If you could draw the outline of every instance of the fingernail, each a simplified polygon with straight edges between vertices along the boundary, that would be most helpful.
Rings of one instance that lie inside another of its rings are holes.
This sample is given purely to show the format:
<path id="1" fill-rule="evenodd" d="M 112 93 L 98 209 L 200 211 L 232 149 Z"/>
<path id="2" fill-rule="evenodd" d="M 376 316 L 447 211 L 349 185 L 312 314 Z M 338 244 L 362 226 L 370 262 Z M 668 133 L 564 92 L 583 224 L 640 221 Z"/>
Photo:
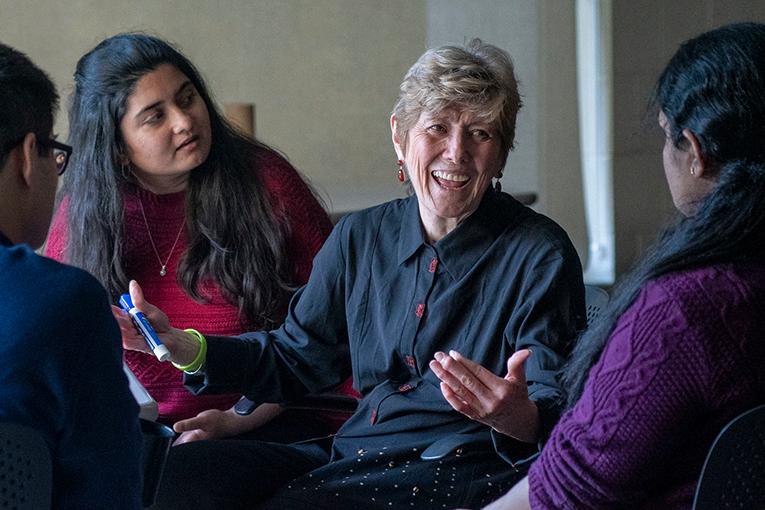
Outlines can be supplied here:
<path id="1" fill-rule="evenodd" d="M 449 354 L 451 357 L 456 359 L 456 358 L 459 354 L 458 352 L 454 350 L 450 350 L 449 353 Z"/>
<path id="2" fill-rule="evenodd" d="M 434 358 L 438 361 L 440 362 L 443 359 L 444 355 L 442 352 L 439 351 L 434 354 Z"/>

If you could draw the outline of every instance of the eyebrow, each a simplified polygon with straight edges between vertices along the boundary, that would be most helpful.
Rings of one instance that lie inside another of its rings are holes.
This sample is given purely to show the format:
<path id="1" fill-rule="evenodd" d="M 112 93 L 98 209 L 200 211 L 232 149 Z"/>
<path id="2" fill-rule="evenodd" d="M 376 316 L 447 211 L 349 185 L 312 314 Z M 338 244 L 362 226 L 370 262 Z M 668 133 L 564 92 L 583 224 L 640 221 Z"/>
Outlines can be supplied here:
<path id="1" fill-rule="evenodd" d="M 135 114 L 134 118 L 138 118 L 144 113 L 161 105 L 165 101 L 161 100 L 146 106 L 140 110 Z M 174 95 L 176 97 L 185 91 L 188 87 L 193 86 L 192 82 L 189 80 L 185 80 L 187 81 L 183 82 Z"/>

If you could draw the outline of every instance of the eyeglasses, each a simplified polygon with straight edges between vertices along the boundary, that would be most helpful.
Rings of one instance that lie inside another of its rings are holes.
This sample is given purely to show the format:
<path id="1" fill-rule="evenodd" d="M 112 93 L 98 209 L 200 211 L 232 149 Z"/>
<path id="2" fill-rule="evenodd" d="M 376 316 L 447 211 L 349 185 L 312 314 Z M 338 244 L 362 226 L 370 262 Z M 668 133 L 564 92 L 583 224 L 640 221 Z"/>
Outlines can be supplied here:
<path id="1" fill-rule="evenodd" d="M 47 139 L 39 140 L 40 144 L 48 148 L 52 149 L 54 159 L 57 169 L 57 173 L 59 176 L 63 174 L 66 169 L 73 150 L 74 149 L 70 146 L 49 138 Z"/>
<path id="2" fill-rule="evenodd" d="M 44 147 L 52 150 L 54 159 L 57 169 L 57 175 L 62 175 L 66 169 L 73 150 L 71 146 L 59 142 L 53 139 L 47 138 L 38 138 L 38 143 Z M 7 144 L 6 146 L 0 154 L 1 156 L 21 143 L 27 135 L 25 134 L 24 136 Z"/>

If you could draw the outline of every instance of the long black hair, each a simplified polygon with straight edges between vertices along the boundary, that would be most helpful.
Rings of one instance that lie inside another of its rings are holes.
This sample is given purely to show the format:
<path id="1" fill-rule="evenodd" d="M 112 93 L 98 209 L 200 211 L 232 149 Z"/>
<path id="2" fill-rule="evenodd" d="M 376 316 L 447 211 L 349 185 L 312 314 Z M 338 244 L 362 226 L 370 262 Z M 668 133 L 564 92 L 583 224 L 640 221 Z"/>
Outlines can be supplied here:
<path id="1" fill-rule="evenodd" d="M 121 155 L 125 153 L 119 126 L 136 83 L 140 78 L 163 64 L 173 65 L 190 80 L 204 101 L 209 113 L 212 139 L 210 152 L 205 162 L 191 171 L 188 182 L 185 215 L 189 242 L 178 268 L 178 282 L 193 299 L 204 301 L 199 285 L 208 280 L 216 282 L 224 295 L 253 326 L 270 327 L 279 321 L 278 314 L 291 291 L 285 246 L 288 226 L 274 212 L 257 174 L 258 154 L 270 148 L 235 131 L 224 119 L 213 102 L 200 74 L 190 61 L 168 43 L 158 38 L 140 33 L 124 33 L 106 39 L 79 60 L 74 77 L 75 85 L 69 112 L 70 144 L 77 147 L 58 198 L 68 200 L 68 242 L 66 256 L 69 262 L 94 274 L 115 298 L 126 289 L 128 280 L 121 261 L 124 247 L 122 189 L 131 183 L 121 170 Z"/>
<path id="2" fill-rule="evenodd" d="M 669 273 L 708 265 L 764 257 L 765 247 L 765 24 L 743 23 L 725 26 L 701 35 L 682 44 L 661 75 L 655 88 L 653 104 L 668 118 L 670 139 L 677 148 L 682 146 L 684 128 L 697 136 L 703 157 L 717 174 L 717 185 L 698 205 L 696 215 L 678 218 L 662 232 L 653 247 L 615 289 L 613 298 L 599 320 L 578 341 L 564 376 L 564 384 L 568 392 L 568 403 L 571 407 L 581 395 L 591 367 L 597 362 L 618 319 L 635 300 L 641 288 L 649 281 Z"/>

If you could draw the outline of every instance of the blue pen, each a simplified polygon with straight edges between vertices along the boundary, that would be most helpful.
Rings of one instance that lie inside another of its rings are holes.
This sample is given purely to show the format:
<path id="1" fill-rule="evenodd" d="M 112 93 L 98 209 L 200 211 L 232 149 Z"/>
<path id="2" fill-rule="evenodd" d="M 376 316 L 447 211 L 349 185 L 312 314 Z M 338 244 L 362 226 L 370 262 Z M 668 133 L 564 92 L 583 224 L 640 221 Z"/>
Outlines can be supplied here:
<path id="1" fill-rule="evenodd" d="M 119 300 L 120 306 L 130 315 L 133 322 L 144 338 L 147 344 L 160 362 L 169 359 L 170 353 L 166 346 L 162 343 L 158 336 L 142 312 L 135 308 L 129 295 L 124 293 Z"/>

